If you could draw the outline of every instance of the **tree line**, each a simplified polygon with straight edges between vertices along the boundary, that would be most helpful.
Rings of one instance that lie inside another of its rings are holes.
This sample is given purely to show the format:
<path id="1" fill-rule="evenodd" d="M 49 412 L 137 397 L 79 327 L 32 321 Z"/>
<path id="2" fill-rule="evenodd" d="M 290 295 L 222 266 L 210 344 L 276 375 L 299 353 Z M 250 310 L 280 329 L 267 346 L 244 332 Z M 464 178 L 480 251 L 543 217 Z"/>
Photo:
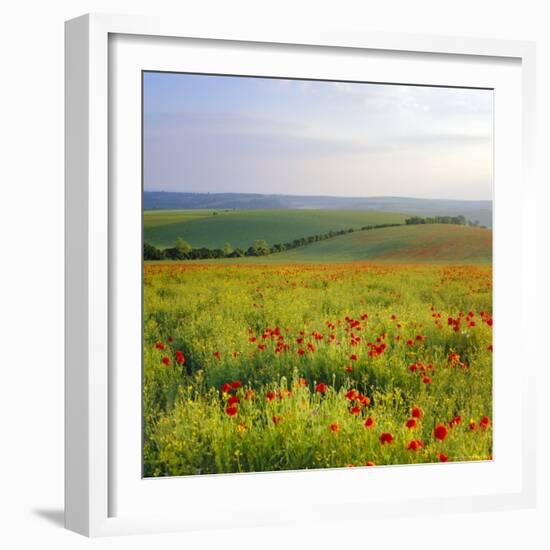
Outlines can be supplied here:
<path id="1" fill-rule="evenodd" d="M 296 239 L 288 242 L 269 245 L 264 239 L 257 239 L 246 249 L 232 247 L 230 243 L 226 243 L 222 248 L 194 248 L 185 240 L 177 238 L 173 247 L 162 249 L 148 243 L 144 243 L 144 260 L 195 260 L 265 256 L 282 252 L 356 231 L 366 231 L 374 229 L 407 225 L 426 224 L 444 224 L 467 225 L 476 227 L 487 228 L 476 221 L 470 221 L 461 215 L 456 216 L 443 216 L 427 217 L 413 216 L 405 220 L 405 224 L 401 223 L 391 223 L 375 225 L 367 225 L 357 229 L 353 228 L 338 230 Z"/>
<path id="2" fill-rule="evenodd" d="M 405 225 L 425 224 L 443 224 L 466 225 L 473 227 L 487 228 L 485 226 L 480 224 L 478 220 L 471 221 L 466 219 L 462 214 L 457 216 L 443 216 L 425 217 L 415 216 L 405 219 Z"/>
<path id="3" fill-rule="evenodd" d="M 358 229 L 352 228 L 329 232 L 296 239 L 288 242 L 270 245 L 263 239 L 254 240 L 252 244 L 246 249 L 232 247 L 230 243 L 226 243 L 223 248 L 210 249 L 205 247 L 197 248 L 192 247 L 188 242 L 180 238 L 176 239 L 175 246 L 163 250 L 148 243 L 144 243 L 144 260 L 192 260 L 249 257 L 265 256 L 276 253 L 282 252 L 356 231 L 364 231 L 379 228 L 401 226 L 400 222 L 392 224 L 368 225 Z"/>

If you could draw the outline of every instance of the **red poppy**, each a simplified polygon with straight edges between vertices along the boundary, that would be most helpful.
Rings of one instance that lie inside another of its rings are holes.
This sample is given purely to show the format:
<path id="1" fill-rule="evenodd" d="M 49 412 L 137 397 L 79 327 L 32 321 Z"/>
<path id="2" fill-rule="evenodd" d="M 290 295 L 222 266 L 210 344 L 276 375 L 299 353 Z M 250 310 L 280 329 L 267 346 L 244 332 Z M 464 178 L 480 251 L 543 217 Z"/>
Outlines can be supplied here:
<path id="1" fill-rule="evenodd" d="M 231 385 L 227 383 L 224 383 L 221 388 L 222 393 L 227 393 L 231 391 Z"/>
<path id="2" fill-rule="evenodd" d="M 412 429 L 416 427 L 417 425 L 417 419 L 415 418 L 409 418 L 406 422 L 406 427 L 410 429 Z"/>
<path id="3" fill-rule="evenodd" d="M 351 372 L 353 371 L 353 367 L 350 365 L 349 365 L 345 367 L 346 372 L 352 373 Z"/>
<path id="4" fill-rule="evenodd" d="M 358 357 L 356 354 L 351 354 L 350 356 L 350 360 L 355 361 L 357 361 Z"/>
<path id="5" fill-rule="evenodd" d="M 417 439 L 415 440 L 411 440 L 407 445 L 407 449 L 413 451 L 417 451 L 423 447 L 423 444 L 421 440 Z"/>
<path id="6" fill-rule="evenodd" d="M 250 389 L 248 389 L 244 397 L 245 400 L 252 399 L 254 396 L 254 390 Z"/>
<path id="7" fill-rule="evenodd" d="M 166 356 L 165 355 L 162 359 L 162 363 L 166 365 L 169 365 L 170 363 L 170 359 Z"/>
<path id="8" fill-rule="evenodd" d="M 232 417 L 236 415 L 238 411 L 237 407 L 233 406 L 230 406 L 225 409 L 226 414 Z"/>
<path id="9" fill-rule="evenodd" d="M 327 389 L 327 385 L 323 383 L 318 383 L 315 387 L 315 391 L 319 393 L 323 394 L 325 393 Z"/>
<path id="10" fill-rule="evenodd" d="M 408 339 L 406 343 L 408 346 L 412 346 L 414 343 L 412 339 Z"/>
<path id="11" fill-rule="evenodd" d="M 476 429 L 476 422 L 472 420 L 471 420 L 469 424 L 470 431 L 471 429 L 472 431 Z"/>
<path id="12" fill-rule="evenodd" d="M 176 361 L 181 365 L 183 365 L 185 362 L 185 358 L 182 352 L 180 351 L 176 351 Z"/>
<path id="13" fill-rule="evenodd" d="M 172 343 L 174 340 L 171 336 L 167 338 L 167 342 L 169 343 Z"/>
<path id="14" fill-rule="evenodd" d="M 305 350 L 301 348 L 297 350 L 297 353 L 301 356 L 303 356 L 305 354 Z"/>
<path id="15" fill-rule="evenodd" d="M 304 378 L 299 378 L 298 380 L 298 384 L 303 386 L 307 386 L 307 380 Z"/>
<path id="16" fill-rule="evenodd" d="M 221 359 L 221 352 L 219 351 L 215 351 L 213 355 L 219 360 Z"/>
<path id="17" fill-rule="evenodd" d="M 411 410 L 411 416 L 418 419 L 422 417 L 423 413 L 421 409 L 417 406 L 413 406 Z"/>
<path id="18" fill-rule="evenodd" d="M 161 342 L 157 342 L 155 345 L 155 348 L 160 350 L 164 350 L 165 349 L 165 345 Z"/>
<path id="19" fill-rule="evenodd" d="M 275 392 L 271 391 L 268 391 L 266 394 L 266 398 L 268 401 L 272 401 L 275 397 L 276 396 Z"/>
<path id="20" fill-rule="evenodd" d="M 367 461 L 366 464 L 366 466 L 375 466 L 375 463 L 372 461 Z"/>
<path id="21" fill-rule="evenodd" d="M 351 414 L 355 415 L 359 415 L 361 411 L 361 407 L 359 406 L 355 406 L 350 409 Z"/>
<path id="22" fill-rule="evenodd" d="M 353 389 L 351 389 L 346 393 L 346 398 L 349 400 L 355 400 L 358 394 L 357 390 Z"/>
<path id="23" fill-rule="evenodd" d="M 242 387 L 242 385 L 241 381 L 234 381 L 231 383 L 231 387 L 234 389 L 236 389 Z"/>
<path id="24" fill-rule="evenodd" d="M 493 344 L 489 345 L 487 349 L 489 350 L 487 351 L 493 352 L 493 345 L 491 345 Z"/>
<path id="25" fill-rule="evenodd" d="M 424 336 L 420 335 L 416 335 L 416 340 L 418 341 L 422 341 L 424 340 Z"/>
<path id="26" fill-rule="evenodd" d="M 447 462 L 448 460 L 448 455 L 445 454 L 445 453 L 441 453 L 437 455 L 440 462 Z"/>
<path id="27" fill-rule="evenodd" d="M 282 418 L 279 416 L 274 416 L 276 415 L 272 416 L 272 422 L 275 424 L 279 424 L 281 422 Z"/>
<path id="28" fill-rule="evenodd" d="M 332 432 L 338 432 L 340 428 L 339 424 L 336 422 L 335 422 L 331 424 L 330 425 L 329 427 Z"/>
<path id="29" fill-rule="evenodd" d="M 423 383 L 428 384 L 432 382 L 432 379 L 430 377 L 426 376 L 424 376 L 422 380 Z"/>
<path id="30" fill-rule="evenodd" d="M 444 424 L 440 423 L 434 428 L 434 437 L 439 440 L 442 441 L 447 437 L 448 433 L 448 429 Z"/>
<path id="31" fill-rule="evenodd" d="M 228 406 L 234 405 L 238 403 L 239 401 L 239 397 L 237 396 L 231 396 L 228 400 L 227 402 Z"/>
<path id="32" fill-rule="evenodd" d="M 375 423 L 374 419 L 370 416 L 369 417 L 368 416 L 364 422 L 365 429 L 366 428 L 370 428 L 374 426 L 375 424 Z"/>
<path id="33" fill-rule="evenodd" d="M 489 427 L 490 423 L 491 423 L 489 418 L 487 416 L 483 416 L 485 417 L 482 417 L 479 423 L 479 424 L 482 429 L 485 429 Z"/>
<path id="34" fill-rule="evenodd" d="M 381 444 L 391 444 L 393 440 L 393 437 L 391 433 L 389 433 L 385 432 L 381 434 L 379 438 Z"/>
<path id="35" fill-rule="evenodd" d="M 462 419 L 462 416 L 458 415 L 459 416 L 455 416 L 449 423 L 449 426 L 452 427 L 456 425 L 459 425 Z"/>
<path id="36" fill-rule="evenodd" d="M 362 394 L 357 395 L 357 399 L 363 406 L 367 407 L 370 405 L 371 401 L 369 397 Z"/>

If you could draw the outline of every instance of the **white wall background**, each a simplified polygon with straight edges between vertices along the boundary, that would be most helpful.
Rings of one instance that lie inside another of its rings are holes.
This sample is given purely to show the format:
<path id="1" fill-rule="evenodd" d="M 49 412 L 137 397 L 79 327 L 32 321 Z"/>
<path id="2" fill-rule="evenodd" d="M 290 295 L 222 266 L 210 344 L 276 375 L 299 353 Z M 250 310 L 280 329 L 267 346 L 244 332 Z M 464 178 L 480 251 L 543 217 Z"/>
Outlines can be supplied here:
<path id="1" fill-rule="evenodd" d="M 550 545 L 549 409 L 545 397 L 550 381 L 550 362 L 546 351 L 548 295 L 542 281 L 549 279 L 547 229 L 545 219 L 550 171 L 546 162 L 550 144 L 548 128 L 550 121 L 550 18 L 545 1 L 502 2 L 497 0 L 448 2 L 437 0 L 407 0 L 379 1 L 205 0 L 193 2 L 162 0 L 61 0 L 45 2 L 34 0 L 12 0 L 0 10 L 0 222 L 1 250 L 0 285 L 0 545 L 4 548 L 81 548 L 93 545 L 102 548 L 226 548 L 276 548 L 285 547 L 339 548 L 345 545 L 362 547 L 464 549 L 520 547 L 538 549 Z M 533 319 L 533 333 L 521 337 L 540 341 L 538 424 L 539 442 L 539 502 L 537 510 L 378 521 L 324 525 L 108 539 L 91 541 L 62 530 L 63 482 L 63 124 L 63 21 L 89 11 L 146 14 L 171 14 L 177 18 L 211 22 L 212 28 L 262 26 L 321 27 L 337 29 L 359 29 L 532 40 L 538 41 L 539 149 L 538 177 L 539 185 L 539 320 Z"/>

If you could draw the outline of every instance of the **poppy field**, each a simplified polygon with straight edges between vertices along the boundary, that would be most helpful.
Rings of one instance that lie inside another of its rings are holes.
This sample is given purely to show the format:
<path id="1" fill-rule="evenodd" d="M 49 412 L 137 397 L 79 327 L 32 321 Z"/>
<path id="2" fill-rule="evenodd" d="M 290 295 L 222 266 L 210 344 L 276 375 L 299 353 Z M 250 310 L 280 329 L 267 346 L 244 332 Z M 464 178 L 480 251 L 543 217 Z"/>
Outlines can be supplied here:
<path id="1" fill-rule="evenodd" d="M 147 477 L 484 460 L 492 459 L 492 269 L 490 264 L 396 263 L 314 263 L 276 264 L 250 263 L 200 262 L 145 262 L 143 278 L 143 468 Z"/>

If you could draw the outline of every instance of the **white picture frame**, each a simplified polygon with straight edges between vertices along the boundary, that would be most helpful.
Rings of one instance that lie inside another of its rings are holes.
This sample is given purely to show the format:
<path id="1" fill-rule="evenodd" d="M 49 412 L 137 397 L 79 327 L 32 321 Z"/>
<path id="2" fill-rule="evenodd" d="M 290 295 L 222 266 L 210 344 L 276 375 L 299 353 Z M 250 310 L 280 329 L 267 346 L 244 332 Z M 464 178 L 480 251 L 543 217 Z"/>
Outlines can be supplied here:
<path id="1" fill-rule="evenodd" d="M 140 170 L 135 148 L 122 146 L 110 152 L 110 142 L 127 120 L 133 128 L 138 122 L 135 109 L 115 114 L 117 92 L 135 106 L 132 89 L 122 90 L 116 71 L 139 70 L 140 55 L 146 58 L 148 38 L 160 39 L 164 63 L 178 65 L 182 55 L 169 53 L 179 47 L 177 40 L 194 40 L 193 66 L 213 71 L 211 63 L 228 65 L 228 73 L 269 51 L 273 70 L 284 49 L 288 77 L 300 75 L 304 65 L 288 63 L 289 56 L 299 58 L 302 51 L 360 55 L 375 52 L 397 56 L 404 76 L 407 59 L 420 56 L 437 61 L 442 84 L 496 80 L 498 93 L 514 113 L 499 118 L 494 130 L 499 152 L 496 162 L 495 185 L 499 190 L 495 204 L 495 231 L 521 248 L 521 260 L 516 267 L 508 265 L 495 240 L 495 281 L 498 295 L 508 300 L 526 328 L 536 303 L 530 270 L 534 264 L 535 190 L 532 176 L 535 109 L 535 48 L 533 43 L 478 39 L 386 34 L 373 32 L 350 33 L 305 31 L 298 36 L 283 29 L 271 33 L 228 30 L 222 34 L 172 20 L 112 15 L 86 15 L 66 22 L 66 380 L 65 521 L 68 529 L 90 536 L 257 525 L 289 521 L 314 521 L 326 518 L 357 519 L 367 512 L 371 517 L 450 511 L 516 508 L 533 506 L 535 497 L 535 429 L 529 418 L 534 417 L 535 347 L 520 348 L 523 357 L 521 384 L 514 384 L 508 373 L 495 380 L 495 405 L 500 408 L 507 391 L 517 391 L 520 412 L 494 437 L 507 442 L 512 429 L 521 431 L 521 443 L 514 452 L 504 445 L 491 464 L 471 466 L 472 476 L 489 481 L 476 492 L 460 481 L 460 469 L 467 465 L 427 465 L 413 480 L 410 469 L 396 467 L 363 469 L 226 476 L 195 477 L 183 490 L 179 479 L 137 480 L 134 467 L 123 462 L 136 444 L 119 436 L 126 426 L 116 410 L 122 400 L 112 330 L 117 324 L 110 303 L 119 298 L 113 290 L 120 264 L 131 264 L 115 253 L 122 218 L 130 224 L 132 200 L 122 207 L 120 199 L 126 187 L 111 187 L 128 158 Z M 256 496 L 252 508 L 238 502 L 229 510 L 201 507 L 199 496 L 201 491 L 226 490 L 241 486 L 245 494 Z M 292 509 L 281 499 L 262 501 L 261 490 L 287 483 L 312 492 L 309 500 L 296 497 Z M 396 490 L 394 497 L 385 501 L 374 489 L 382 483 L 426 488 L 425 494 L 413 499 L 410 492 Z M 201 53 L 200 44 L 205 41 L 219 51 L 249 47 L 247 57 L 237 51 L 209 62 Z M 178 513 L 167 515 L 154 503 L 163 494 L 170 501 L 179 494 L 183 503 Z M 506 218 L 517 207 L 521 232 L 506 234 Z M 363 484 L 355 497 L 349 500 L 336 489 L 344 483 Z M 141 418 L 134 391 L 127 410 Z M 515 360 L 510 356 L 495 352 L 495 366 Z M 462 487 L 445 493 L 445 485 L 453 476 Z M 109 49 L 119 36 L 121 45 L 114 63 Z M 325 499 L 314 493 L 320 479 L 327 488 Z M 494 337 L 505 342 L 507 337 L 505 325 Z M 155 69 L 158 57 L 147 58 L 147 69 Z M 124 483 L 125 470 L 133 473 L 134 479 Z M 432 477 L 432 491 L 422 480 Z M 478 64 L 478 69 L 467 69 L 469 63 Z M 142 244 L 138 234 L 134 249 Z"/>

